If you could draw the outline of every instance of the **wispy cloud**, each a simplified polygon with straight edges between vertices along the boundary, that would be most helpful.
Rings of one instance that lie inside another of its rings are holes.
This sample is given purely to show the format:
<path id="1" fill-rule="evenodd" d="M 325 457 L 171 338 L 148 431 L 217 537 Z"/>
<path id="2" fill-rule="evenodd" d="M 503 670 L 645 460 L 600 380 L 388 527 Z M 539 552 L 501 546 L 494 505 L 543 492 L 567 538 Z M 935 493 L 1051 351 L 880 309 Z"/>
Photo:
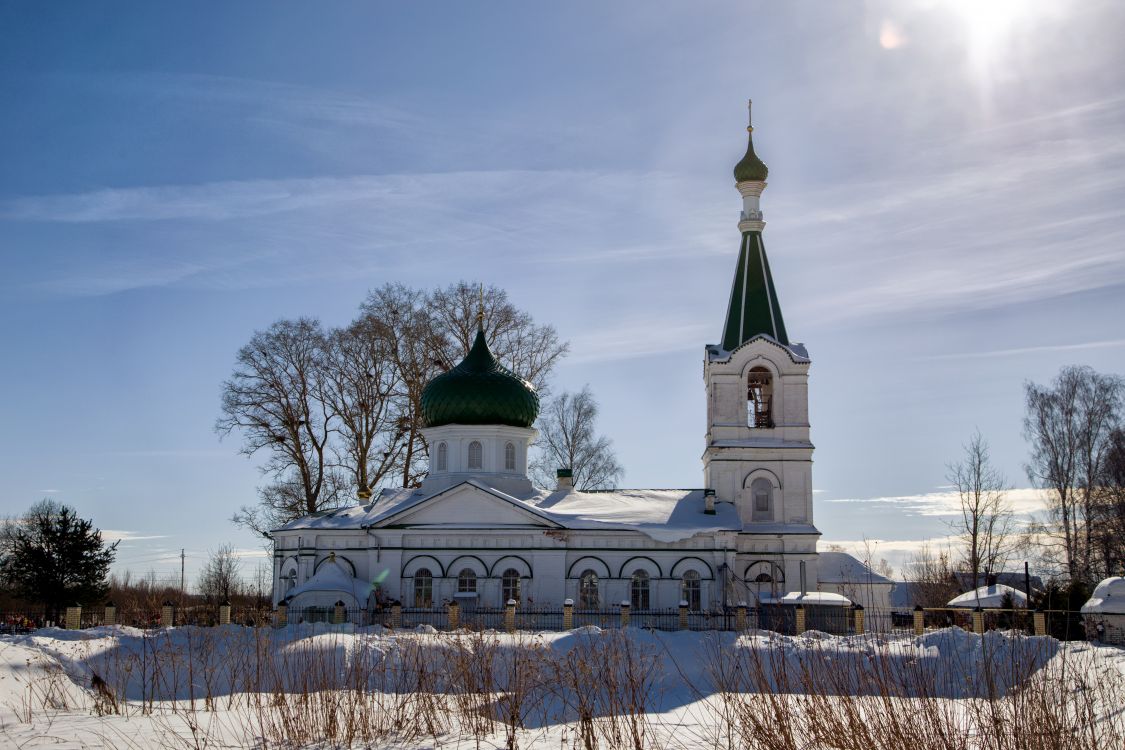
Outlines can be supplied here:
<path id="1" fill-rule="evenodd" d="M 148 534 L 134 531 L 122 530 L 102 529 L 100 532 L 104 541 L 111 542 L 115 541 L 132 542 L 146 540 L 162 539 L 168 537 L 168 535 L 158 534 Z"/>
<path id="2" fill-rule="evenodd" d="M 862 498 L 844 498 L 823 500 L 829 503 L 854 503 L 884 505 L 892 505 L 909 514 L 921 516 L 957 516 L 960 512 L 960 499 L 957 491 L 942 491 L 909 495 Z M 1005 497 L 1010 502 L 1015 513 L 1023 515 L 1031 515 L 1047 509 L 1047 493 L 1043 490 L 1032 488 L 1015 488 L 1006 492 Z"/>
<path id="3" fill-rule="evenodd" d="M 1109 99 L 1070 111 L 1065 132 L 1061 131 L 1062 118 L 1037 118 L 1015 127 L 980 131 L 957 139 L 920 145 L 917 154 L 876 180 L 856 182 L 843 191 L 837 186 L 800 196 L 800 204 L 787 202 L 781 209 L 800 218 L 801 224 L 787 231 L 789 243 L 826 265 L 813 281 L 821 288 L 802 297 L 807 314 L 835 319 L 876 316 L 915 311 L 936 312 L 992 308 L 1125 283 L 1125 220 L 1118 207 L 1125 198 L 1125 170 L 1106 167 L 1125 163 L 1125 144 L 1118 135 L 1125 120 L 1125 99 Z"/>
<path id="4" fill-rule="evenodd" d="M 1069 344 L 1044 345 L 1038 346 L 991 350 L 977 352 L 964 352 L 934 355 L 913 358 L 913 361 L 933 361 L 966 359 L 995 358 L 1055 352 L 1080 351 L 1095 349 L 1114 348 L 1125 346 L 1125 339 L 1113 339 Z"/>

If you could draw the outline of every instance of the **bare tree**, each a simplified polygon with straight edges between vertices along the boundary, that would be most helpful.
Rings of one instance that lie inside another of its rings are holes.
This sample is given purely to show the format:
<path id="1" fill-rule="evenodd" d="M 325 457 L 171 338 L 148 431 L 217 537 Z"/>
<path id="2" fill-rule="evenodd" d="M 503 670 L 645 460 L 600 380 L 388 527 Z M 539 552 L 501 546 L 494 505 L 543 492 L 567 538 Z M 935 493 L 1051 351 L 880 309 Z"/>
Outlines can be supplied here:
<path id="1" fill-rule="evenodd" d="M 914 605 L 924 607 L 942 607 L 961 591 L 951 561 L 952 557 L 949 549 L 936 550 L 927 542 L 922 544 L 918 551 L 909 556 L 904 566 L 904 578 L 912 584 L 911 591 Z"/>
<path id="2" fill-rule="evenodd" d="M 958 494 L 959 514 L 951 524 L 954 531 L 963 541 L 963 567 L 971 576 L 973 588 L 981 585 L 981 575 L 985 578 L 1002 570 L 1015 540 L 1013 509 L 1006 497 L 1008 486 L 1002 473 L 992 463 L 988 443 L 977 430 L 963 447 L 963 455 L 960 461 L 948 465 L 946 477 Z"/>
<path id="3" fill-rule="evenodd" d="M 242 563 L 231 544 L 224 544 L 211 553 L 200 574 L 198 585 L 199 590 L 210 603 L 219 603 L 230 600 L 232 596 L 239 593 L 242 585 L 240 578 Z"/>
<path id="4" fill-rule="evenodd" d="M 1110 437 L 1121 419 L 1123 380 L 1118 376 L 1101 374 L 1088 367 L 1072 366 L 1063 368 L 1050 386 L 1040 386 L 1030 382 L 1025 384 L 1027 410 L 1024 421 L 1024 433 L 1030 443 L 1031 455 L 1027 470 L 1032 481 L 1051 492 L 1050 523 L 1044 528 L 1059 541 L 1067 574 L 1071 581 L 1093 582 L 1092 560 L 1094 529 L 1092 523 L 1098 490 L 1110 447 Z"/>
<path id="5" fill-rule="evenodd" d="M 551 400 L 541 414 L 538 425 L 539 437 L 535 444 L 539 454 L 531 466 L 532 478 L 542 487 L 553 488 L 556 469 L 572 468 L 575 487 L 581 490 L 601 489 L 614 487 L 624 475 L 624 469 L 618 462 L 610 439 L 595 433 L 598 406 L 588 385 L 578 393 L 564 392 Z"/>
<path id="6" fill-rule="evenodd" d="M 478 313 L 483 309 L 485 334 L 494 355 L 514 372 L 530 382 L 544 395 L 548 389 L 548 379 L 555 366 L 568 352 L 569 344 L 560 341 L 556 330 L 551 325 L 536 325 L 529 314 L 514 307 L 503 289 L 463 281 L 432 292 L 430 302 L 434 331 L 443 340 L 442 359 L 451 365 L 468 354 L 476 335 Z"/>
<path id="7" fill-rule="evenodd" d="M 381 485 L 418 486 L 428 469 L 428 446 L 424 437 L 421 395 L 430 380 L 469 352 L 483 290 L 465 281 L 430 294 L 398 284 L 388 284 L 370 292 L 356 320 L 346 327 L 325 332 L 314 319 L 283 320 L 256 334 L 239 352 L 235 372 L 223 385 L 222 410 L 215 429 L 223 436 L 237 430 L 243 439 L 242 453 L 266 455 L 262 470 L 272 480 L 260 489 L 258 505 L 241 507 L 232 520 L 262 534 L 293 519 L 336 506 L 350 497 L 367 498 Z M 521 376 L 543 386 L 567 348 L 553 327 L 536 325 L 528 314 L 515 308 L 501 289 L 483 288 L 486 335 L 494 352 Z"/>
<path id="8" fill-rule="evenodd" d="M 259 490 L 267 508 L 279 508 L 276 496 L 284 496 L 283 508 L 298 500 L 304 516 L 335 504 L 334 483 L 328 480 L 329 468 L 326 459 L 332 429 L 331 414 L 321 397 L 323 390 L 325 337 L 318 322 L 308 318 L 278 321 L 264 331 L 255 332 L 249 343 L 239 350 L 233 376 L 223 384 L 221 415 L 215 429 L 224 436 L 237 429 L 243 437 L 241 452 L 250 457 L 262 451 L 267 456 L 261 470 L 275 479 L 275 485 Z M 264 525 L 251 508 L 244 508 L 235 519 L 254 528 Z"/>
<path id="9" fill-rule="evenodd" d="M 367 325 L 381 329 L 385 337 L 386 353 L 392 359 L 396 374 L 398 387 L 395 393 L 395 430 L 402 447 L 397 472 L 402 487 L 418 486 L 428 469 L 428 448 L 422 430 L 421 396 L 426 384 L 443 369 L 441 339 L 434 331 L 427 298 L 422 292 L 397 284 L 389 284 L 370 293 L 361 310 L 361 319 Z"/>
<path id="10" fill-rule="evenodd" d="M 1095 570 L 1099 578 L 1125 574 L 1125 430 L 1118 428 L 1111 433 L 1101 480 L 1097 484 L 1092 511 L 1094 515 L 1093 550 Z"/>
<path id="11" fill-rule="evenodd" d="M 327 336 L 322 396 L 336 421 L 338 438 L 332 446 L 339 466 L 349 473 L 359 498 L 365 499 L 371 496 L 373 488 L 396 470 L 406 449 L 402 431 L 396 429 L 401 409 L 401 379 L 391 352 L 392 341 L 387 325 L 371 317 L 363 317 L 345 328 L 334 330 Z"/>

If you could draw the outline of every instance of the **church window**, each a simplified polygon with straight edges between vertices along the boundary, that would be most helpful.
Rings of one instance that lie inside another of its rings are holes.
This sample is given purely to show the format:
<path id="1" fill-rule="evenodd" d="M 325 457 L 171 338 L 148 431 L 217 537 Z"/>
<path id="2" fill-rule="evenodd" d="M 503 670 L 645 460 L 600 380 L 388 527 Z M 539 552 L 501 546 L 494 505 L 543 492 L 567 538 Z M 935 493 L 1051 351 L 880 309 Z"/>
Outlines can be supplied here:
<path id="1" fill-rule="evenodd" d="M 772 397 L 773 393 L 771 373 L 766 368 L 758 366 L 751 369 L 748 374 L 747 413 L 748 426 L 752 428 L 772 428 L 774 424 L 772 418 Z"/>
<path id="2" fill-rule="evenodd" d="M 415 572 L 413 582 L 414 606 L 420 608 L 424 608 L 432 606 L 433 598 L 433 576 L 429 569 L 423 568 Z"/>
<path id="3" fill-rule="evenodd" d="M 458 576 L 458 593 L 476 594 L 477 590 L 477 575 L 472 569 L 466 568 L 461 570 Z"/>
<path id="4" fill-rule="evenodd" d="M 505 605 L 509 600 L 514 600 L 518 603 L 521 599 L 521 581 L 519 572 L 514 569 L 508 568 L 502 575 L 502 598 Z"/>
<path id="5" fill-rule="evenodd" d="M 638 570 L 633 573 L 631 584 L 631 590 L 630 603 L 633 610 L 646 610 L 650 609 L 650 576 L 645 570 Z"/>
<path id="6" fill-rule="evenodd" d="M 448 446 L 444 441 L 438 444 L 437 453 L 437 471 L 446 471 L 448 464 Z"/>
<path id="7" fill-rule="evenodd" d="M 689 609 L 695 611 L 702 610 L 701 581 L 699 573 L 695 571 L 688 571 L 684 573 L 682 580 L 681 599 L 686 602 Z"/>
<path id="8" fill-rule="evenodd" d="M 773 521 L 772 502 L 773 486 L 767 478 L 760 478 L 754 480 L 751 485 L 752 505 L 752 521 Z"/>
<path id="9" fill-rule="evenodd" d="M 471 470 L 479 470 L 483 468 L 483 455 L 482 444 L 478 441 L 473 441 L 469 444 L 468 451 L 468 468 Z"/>
<path id="10" fill-rule="evenodd" d="M 598 578 L 597 574 L 591 570 L 585 570 L 580 577 L 579 596 L 579 607 L 582 609 L 597 609 L 600 605 Z"/>
<path id="11" fill-rule="evenodd" d="M 515 447 L 513 443 L 508 442 L 505 447 L 505 471 L 515 471 L 516 465 Z"/>

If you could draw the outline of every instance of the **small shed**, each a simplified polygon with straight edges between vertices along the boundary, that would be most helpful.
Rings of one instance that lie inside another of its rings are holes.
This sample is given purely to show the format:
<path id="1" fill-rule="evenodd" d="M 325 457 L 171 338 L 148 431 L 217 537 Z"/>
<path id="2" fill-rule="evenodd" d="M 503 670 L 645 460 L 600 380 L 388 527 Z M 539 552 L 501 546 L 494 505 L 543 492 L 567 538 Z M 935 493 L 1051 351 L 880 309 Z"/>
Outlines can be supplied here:
<path id="1" fill-rule="evenodd" d="M 983 586 L 962 594 L 950 600 L 946 606 L 951 608 L 972 609 L 979 607 L 983 609 L 1001 609 L 1006 607 L 1005 599 L 1010 596 L 1011 607 L 1027 608 L 1027 595 L 1018 589 L 1004 584 L 994 584 Z"/>
<path id="2" fill-rule="evenodd" d="M 289 622 L 303 622 L 330 621 L 336 601 L 343 602 L 349 613 L 349 619 L 365 606 L 373 589 L 372 585 L 354 576 L 350 569 L 341 564 L 334 553 L 321 562 L 314 575 L 306 582 L 289 591 L 286 600 L 290 610 Z"/>
<path id="3" fill-rule="evenodd" d="M 1125 645 L 1125 577 L 1110 577 L 1100 582 L 1096 587 L 1091 597 L 1080 609 L 1090 635 L 1105 643 Z"/>

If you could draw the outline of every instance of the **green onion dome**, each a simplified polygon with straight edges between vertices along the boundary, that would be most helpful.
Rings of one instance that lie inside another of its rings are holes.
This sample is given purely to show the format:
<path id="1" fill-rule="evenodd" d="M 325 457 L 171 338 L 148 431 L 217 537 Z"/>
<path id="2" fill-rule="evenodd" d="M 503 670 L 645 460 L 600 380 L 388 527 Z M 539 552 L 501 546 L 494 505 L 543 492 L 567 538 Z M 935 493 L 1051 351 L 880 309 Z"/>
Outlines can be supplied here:
<path id="1" fill-rule="evenodd" d="M 734 168 L 735 182 L 752 181 L 766 181 L 768 174 L 768 168 L 757 156 L 754 151 L 752 136 L 752 127 L 748 127 L 748 147 L 746 153 Z"/>
<path id="2" fill-rule="evenodd" d="M 540 402 L 534 386 L 513 373 L 498 362 L 488 347 L 483 331 L 478 329 L 477 336 L 469 353 L 462 362 L 450 370 L 434 378 L 426 385 L 421 398 L 422 414 L 425 424 L 429 427 L 451 424 L 484 425 L 499 424 L 527 428 L 532 426 L 539 412 Z"/>

